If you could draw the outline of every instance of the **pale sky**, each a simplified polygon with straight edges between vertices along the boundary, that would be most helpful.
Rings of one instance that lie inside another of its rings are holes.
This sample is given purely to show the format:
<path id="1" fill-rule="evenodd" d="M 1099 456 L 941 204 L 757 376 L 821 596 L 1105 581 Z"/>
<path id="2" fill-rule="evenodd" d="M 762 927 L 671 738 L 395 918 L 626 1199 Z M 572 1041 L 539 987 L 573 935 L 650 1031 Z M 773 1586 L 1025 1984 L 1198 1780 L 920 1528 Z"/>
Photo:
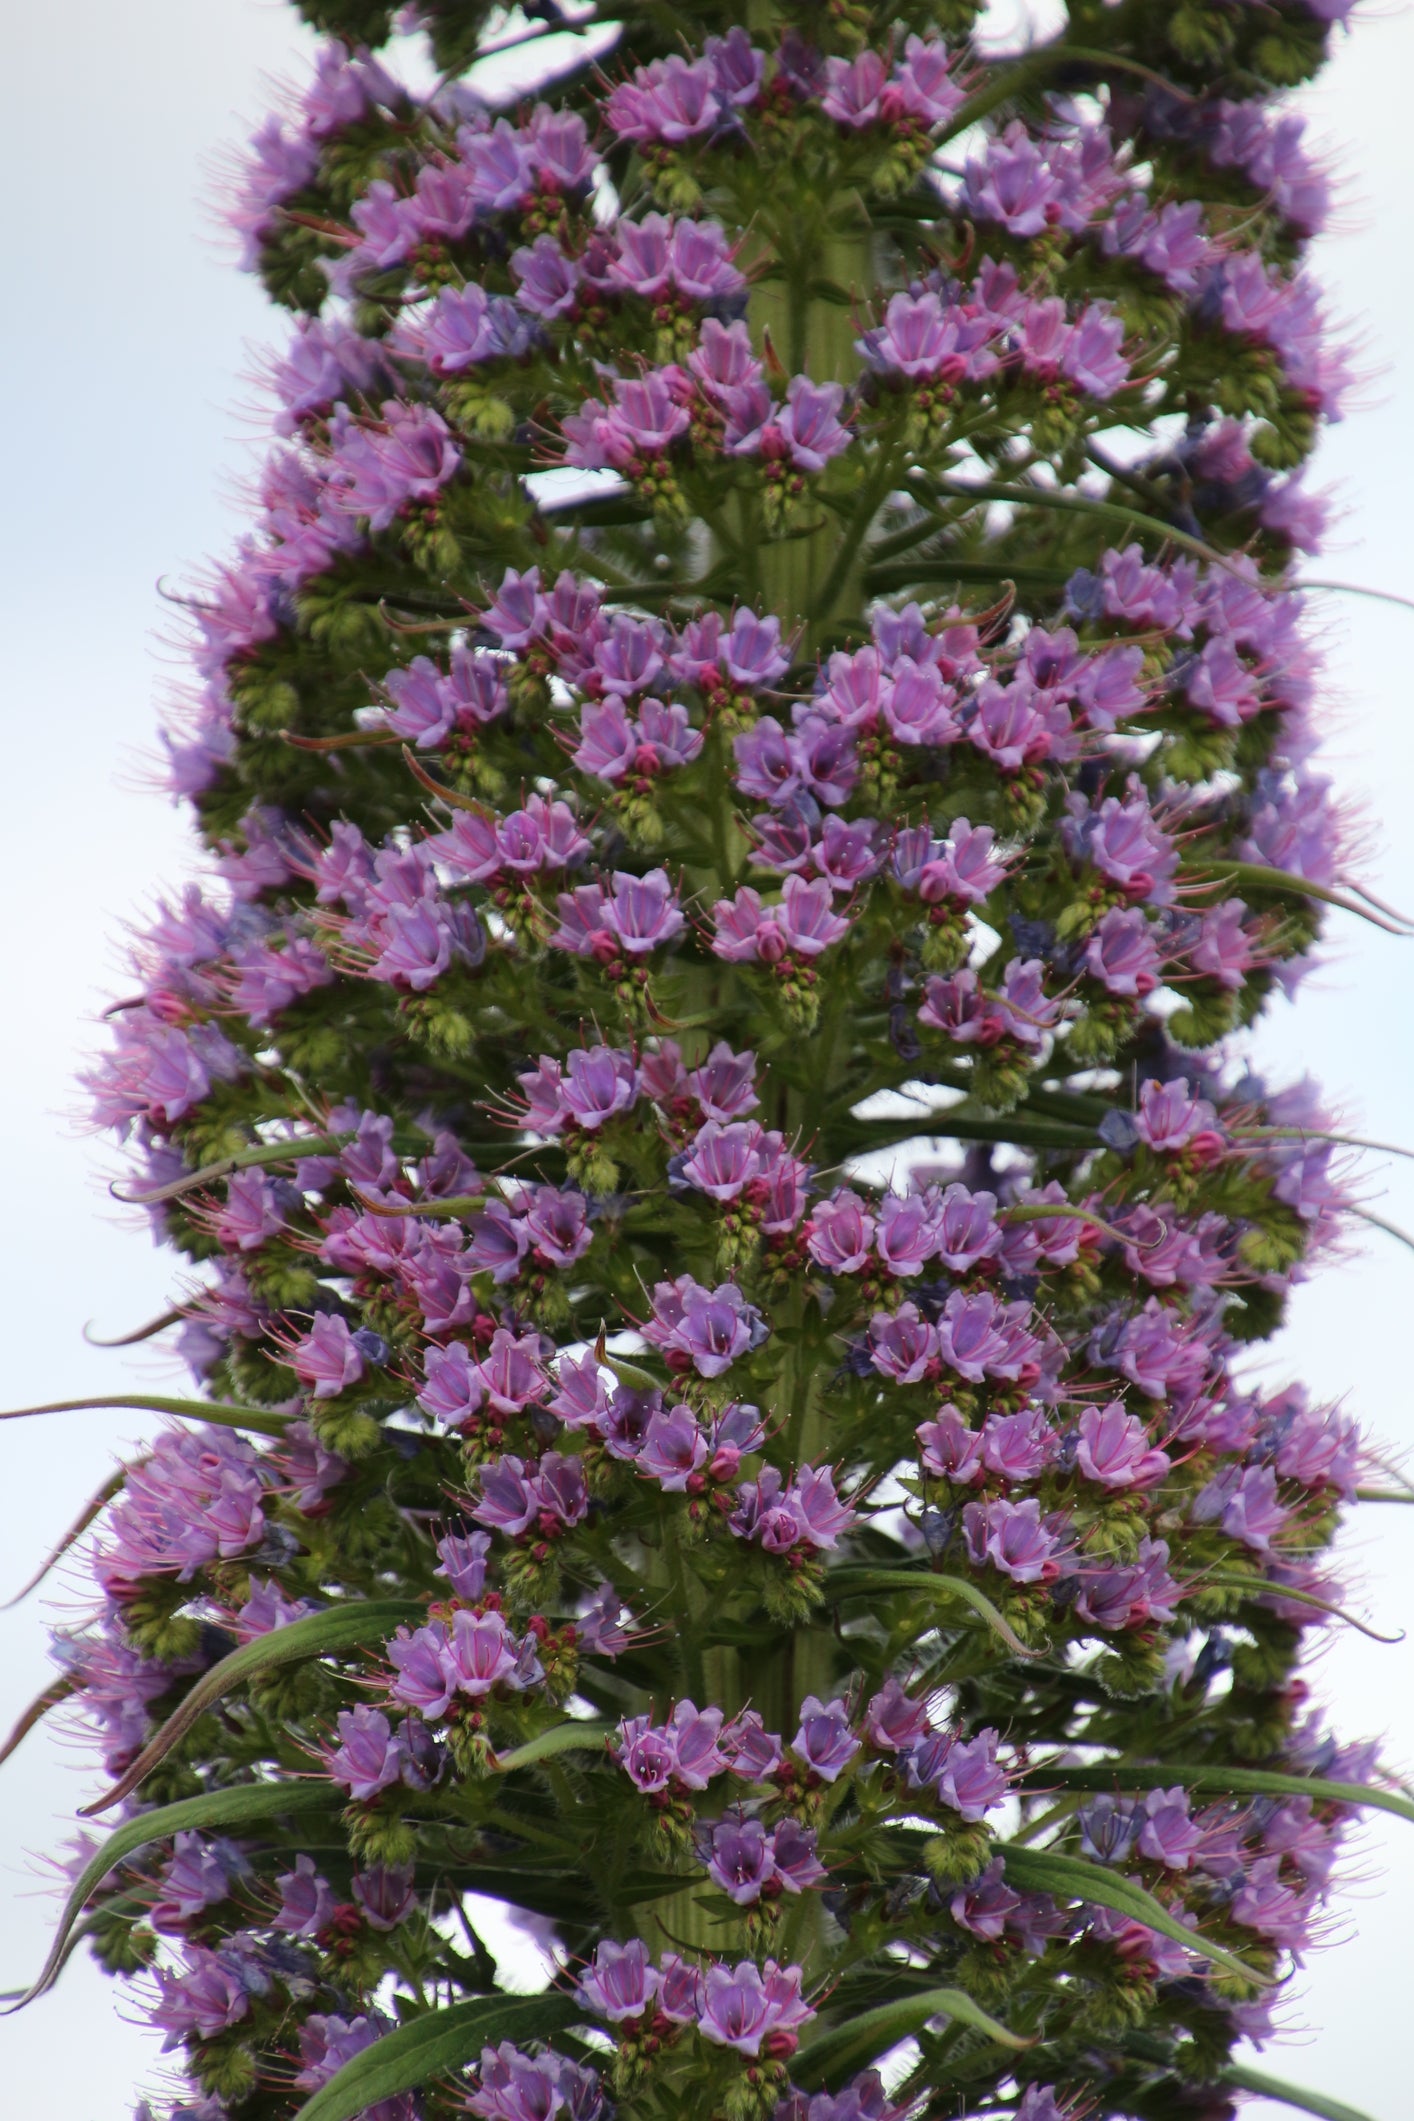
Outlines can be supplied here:
<path id="1" fill-rule="evenodd" d="M 290 73 L 311 41 L 277 0 L 71 0 L 68 6 L 14 7 L 7 25 L 5 281 L 15 319 L 0 345 L 6 427 L 3 568 L 11 678 L 5 713 L 7 816 L 0 851 L 9 940 L 0 956 L 0 1077 L 6 1187 L 0 1404 L 166 1384 L 161 1357 L 93 1351 L 80 1335 L 127 1331 L 167 1307 L 172 1266 L 102 1192 L 103 1149 L 75 1125 L 74 1072 L 99 1038 L 94 1011 L 122 990 L 121 922 L 186 873 L 191 859 L 182 818 L 142 784 L 157 691 L 172 662 L 155 585 L 228 542 L 255 437 L 245 349 L 272 335 L 264 299 L 215 243 L 202 210 L 206 164 L 262 112 L 261 72 Z M 1414 404 L 1414 14 L 1372 3 L 1305 106 L 1344 174 L 1346 203 L 1316 262 L 1338 308 L 1357 328 L 1370 381 L 1317 462 L 1347 511 L 1320 574 L 1414 595 L 1414 458 L 1405 408 Z M 1395 2121 L 1411 2112 L 1404 2026 L 1414 1900 L 1414 1828 L 1384 1817 L 1361 1834 L 1330 1920 L 1333 1948 L 1314 1956 L 1286 2013 L 1309 2030 L 1265 2052 L 1258 2065 Z M 1414 1146 L 1414 947 L 1334 915 L 1329 962 L 1261 1034 L 1262 1061 L 1272 1075 L 1314 1072 L 1358 1131 Z M 1330 633 L 1331 772 L 1369 821 L 1368 882 L 1406 910 L 1414 909 L 1414 612 L 1335 595 L 1320 600 Z M 1414 1397 L 1409 1390 L 1414 1254 L 1377 1234 L 1302 1293 L 1266 1371 L 1347 1401 L 1384 1445 L 1414 1453 Z M 136 2085 L 154 2082 L 155 2040 L 118 2015 L 121 1992 L 78 1955 L 56 1994 L 0 2027 L 0 2072 L 9 2111 L 42 2121 L 128 2121 Z M 142 1417 L 95 1411 L 0 1430 L 0 1598 L 19 1584 L 143 1427 Z M 0 1990 L 25 1984 L 40 1961 L 54 1905 L 31 1853 L 59 1845 L 82 1798 L 82 1762 L 41 1735 L 0 1770 Z M 1387 1733 L 1389 1758 L 1414 1769 L 1414 1641 L 1384 1649 L 1347 1630 L 1333 1637 L 1311 1676 L 1347 1736 Z M 1345 1535 L 1353 1599 L 1385 1632 L 1414 1623 L 1414 1512 L 1369 1506 Z M 0 1732 L 47 1681 L 42 1602 L 0 1616 Z M 1371 1158 L 1366 1197 L 1374 1212 L 1414 1229 L 1414 1168 Z M 1264 2121 L 1291 2110 L 1253 2104 Z"/>

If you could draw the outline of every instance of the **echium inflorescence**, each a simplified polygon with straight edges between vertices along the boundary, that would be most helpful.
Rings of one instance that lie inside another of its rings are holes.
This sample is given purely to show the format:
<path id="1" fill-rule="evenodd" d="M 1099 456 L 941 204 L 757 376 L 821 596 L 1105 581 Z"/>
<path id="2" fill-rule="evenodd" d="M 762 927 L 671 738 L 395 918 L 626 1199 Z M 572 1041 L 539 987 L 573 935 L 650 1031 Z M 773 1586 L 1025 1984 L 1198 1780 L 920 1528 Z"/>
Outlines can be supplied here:
<path id="1" fill-rule="evenodd" d="M 92 1621 L 61 1638 L 62 1687 L 99 1730 L 115 1844 L 78 1879 L 70 1915 L 161 2026 L 190 2083 L 162 2115 L 281 2121 L 319 2094 L 321 2115 L 887 2121 L 898 2115 L 1227 2116 L 1286 1974 L 1307 1948 L 1373 1758 L 1321 1734 L 1300 1671 L 1304 1645 L 1340 1608 L 1328 1551 L 1361 1454 L 1348 1416 L 1253 1378 L 1248 1359 L 1351 1206 L 1349 1168 L 1315 1093 L 1244 1072 L 1241 1031 L 1307 964 L 1328 901 L 1349 908 L 1339 810 L 1314 763 L 1322 696 L 1294 561 L 1321 529 L 1301 468 L 1343 380 L 1302 255 L 1327 193 L 1276 93 L 1315 71 L 1339 4 L 1085 4 L 1051 44 L 984 64 L 964 1 L 716 0 L 510 18 L 470 0 L 307 0 L 327 39 L 308 87 L 262 130 L 230 215 L 289 327 L 267 367 L 275 433 L 250 534 L 189 600 L 197 683 L 168 751 L 209 865 L 152 925 L 91 1091 L 134 1159 L 125 1186 L 187 1260 L 179 1344 L 201 1388 L 97 1518 Z M 501 1901 L 544 1947 L 544 1993 L 506 1993 L 471 1899 Z M 485 39 L 542 68 L 541 91 L 491 93 Z"/>

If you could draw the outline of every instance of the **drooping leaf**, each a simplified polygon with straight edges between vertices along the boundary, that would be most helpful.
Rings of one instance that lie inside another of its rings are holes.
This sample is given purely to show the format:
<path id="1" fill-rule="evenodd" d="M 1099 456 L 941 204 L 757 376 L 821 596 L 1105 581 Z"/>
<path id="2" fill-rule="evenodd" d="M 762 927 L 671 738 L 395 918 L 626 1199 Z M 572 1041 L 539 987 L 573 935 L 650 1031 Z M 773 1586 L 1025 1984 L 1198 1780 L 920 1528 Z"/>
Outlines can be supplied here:
<path id="1" fill-rule="evenodd" d="M 34 1572 L 14 1595 L 0 1606 L 0 1610 L 9 1610 L 23 1601 L 45 1578 L 53 1567 L 83 1534 L 106 1506 L 122 1489 L 132 1471 L 148 1461 L 144 1458 L 117 1468 L 98 1489 Z"/>
<path id="2" fill-rule="evenodd" d="M 1041 1653 L 1024 1644 L 997 1608 L 976 1585 L 965 1579 L 918 1569 L 874 1569 L 858 1566 L 846 1566 L 830 1573 L 826 1583 L 826 1600 L 840 1600 L 872 1592 L 929 1596 L 939 1602 L 954 1600 L 967 1604 L 997 1635 L 1014 1654 L 1028 1659 Z"/>
<path id="3" fill-rule="evenodd" d="M 1373 2121 L 1369 2114 L 1331 2096 L 1312 2091 L 1242 2065 L 1231 2065 L 1223 2073 L 1222 2081 L 1238 2089 L 1252 2092 L 1328 2121 Z"/>
<path id="4" fill-rule="evenodd" d="M 28 1734 L 50 1710 L 72 1695 L 78 1689 L 79 1681 L 71 1675 L 64 1675 L 54 1681 L 37 1696 L 22 1713 L 0 1747 L 0 1765 L 18 1748 Z"/>
<path id="5" fill-rule="evenodd" d="M 1075 1855 L 1003 1843 L 997 1847 L 1009 1882 L 1025 1891 L 1041 1892 L 1104 1906 L 1165 1935 L 1229 1973 L 1266 1986 L 1271 1978 L 1245 1963 L 1238 1956 L 1182 1925 L 1153 1894 L 1124 1874 Z"/>
<path id="6" fill-rule="evenodd" d="M 1213 1572 L 1204 1575 L 1199 1588 L 1213 1588 L 1244 1592 L 1255 1599 L 1266 1597 L 1293 1601 L 1340 1619 L 1370 1639 L 1386 1646 L 1394 1646 L 1404 1639 L 1403 1630 L 1393 1636 L 1382 1634 L 1338 1604 L 1323 1599 L 1313 1593 L 1235 1572 Z"/>
<path id="7" fill-rule="evenodd" d="M 808 2090 L 831 2087 L 866 2067 L 900 2041 L 922 2030 L 932 2018 L 944 2016 L 977 2029 L 1002 2046 L 1020 2051 L 1034 2044 L 1033 2038 L 1018 2035 L 983 2010 L 964 1990 L 942 1987 L 905 1997 L 854 2016 L 849 2022 L 825 2032 L 803 2046 L 790 2065 L 791 2080 Z"/>
<path id="8" fill-rule="evenodd" d="M 477 2059 L 483 2047 L 508 2040 L 518 2044 L 563 2030 L 584 2016 L 583 2007 L 564 1993 L 550 1992 L 542 1995 L 477 1997 L 433 2011 L 400 2026 L 350 2060 L 300 2107 L 294 2121 L 351 2121 L 367 2109 Z"/>
<path id="9" fill-rule="evenodd" d="M 1209 1764 L 1164 1762 L 1136 1764 L 1120 1763 L 1077 1766 L 1034 1765 L 1032 1773 L 1040 1785 L 1085 1790 L 1133 1789 L 1142 1790 L 1172 1786 L 1218 1794 L 1235 1794 L 1308 1796 L 1317 1801 L 1380 1809 L 1414 1823 L 1414 1801 L 1378 1787 L 1266 1770 Z"/>
<path id="10" fill-rule="evenodd" d="M 600 1751 L 616 1726 L 602 1722 L 585 1720 L 563 1723 L 497 1758 L 497 1772 L 507 1773 L 571 1751 Z"/>
<path id="11" fill-rule="evenodd" d="M 42 1995 L 52 1984 L 66 1955 L 68 1938 L 88 1899 L 111 1872 L 139 1849 L 182 1832 L 215 1828 L 236 1832 L 285 1815 L 342 1807 L 342 1794 L 326 1782 L 306 1782 L 246 1784 L 209 1792 L 146 1812 L 114 1831 L 85 1865 L 67 1899 L 48 1957 L 33 1985 L 8 2008 L 15 2011 Z"/>
<path id="12" fill-rule="evenodd" d="M 172 1414 L 183 1418 L 277 1437 L 283 1435 L 295 1416 L 277 1413 L 268 1408 L 214 1403 L 196 1399 L 147 1394 L 103 1394 L 93 1397 L 73 1399 L 0 1411 L 0 1422 L 59 1412 L 101 1409 L 123 1409 Z"/>
<path id="13" fill-rule="evenodd" d="M 113 1787 L 83 1809 L 81 1816 L 100 1814 L 129 1795 L 214 1703 L 239 1686 L 286 1665 L 385 1642 L 399 1625 L 425 1618 L 425 1605 L 409 1599 L 352 1602 L 304 1617 L 239 1647 L 206 1671 Z"/>
<path id="14" fill-rule="evenodd" d="M 1209 858 L 1193 857 L 1184 867 L 1186 873 L 1196 878 L 1206 878 L 1214 884 L 1239 890 L 1268 891 L 1280 896 L 1310 898 L 1351 913 L 1395 935 L 1404 936 L 1411 932 L 1409 922 L 1402 917 L 1387 919 L 1347 894 L 1312 881 L 1296 873 L 1216 855 Z"/>
<path id="15" fill-rule="evenodd" d="M 125 1193 L 113 1188 L 114 1196 L 125 1204 L 149 1206 L 159 1204 L 220 1181 L 246 1169 L 265 1168 L 323 1154 L 337 1153 L 352 1137 L 349 1130 L 334 1133 L 314 1134 L 287 1139 L 274 1144 L 262 1144 L 210 1163 L 158 1187 Z"/>

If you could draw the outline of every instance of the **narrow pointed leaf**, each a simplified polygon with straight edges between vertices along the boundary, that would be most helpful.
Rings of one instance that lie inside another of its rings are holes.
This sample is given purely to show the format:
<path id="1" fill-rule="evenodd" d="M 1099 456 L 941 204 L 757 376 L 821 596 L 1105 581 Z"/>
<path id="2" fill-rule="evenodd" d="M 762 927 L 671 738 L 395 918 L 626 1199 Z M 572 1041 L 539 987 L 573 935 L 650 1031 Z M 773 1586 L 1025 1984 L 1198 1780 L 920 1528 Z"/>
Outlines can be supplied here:
<path id="1" fill-rule="evenodd" d="M 1252 863 L 1215 856 L 1208 860 L 1195 858 L 1182 866 L 1185 874 L 1245 888 L 1314 899 L 1352 913 L 1374 925 L 1400 936 L 1410 933 L 1410 924 L 1401 916 L 1396 920 L 1388 920 L 1360 904 L 1344 893 L 1312 881 L 1298 874 Z"/>
<path id="2" fill-rule="evenodd" d="M 104 1394 L 1 1411 L 0 1421 L 61 1412 L 110 1408 L 174 1414 L 183 1418 L 274 1436 L 282 1436 L 295 1416 L 266 1408 L 214 1403 L 196 1399 L 147 1394 Z"/>
<path id="3" fill-rule="evenodd" d="M 1305 1605 L 1340 1619 L 1370 1639 L 1386 1646 L 1394 1646 L 1405 1639 L 1404 1630 L 1392 1635 L 1382 1634 L 1338 1604 L 1323 1599 L 1312 1593 L 1234 1572 L 1216 1572 L 1204 1576 L 1198 1589 L 1213 1588 L 1245 1592 L 1254 1598 L 1275 1597 Z"/>
<path id="4" fill-rule="evenodd" d="M 425 1619 L 425 1605 L 405 1599 L 354 1602 L 310 1615 L 238 1647 L 204 1674 L 113 1787 L 81 1811 L 83 1817 L 101 1813 L 131 1794 L 209 1708 L 235 1688 L 286 1665 L 349 1650 L 382 1645 L 400 1624 Z"/>
<path id="5" fill-rule="evenodd" d="M 1091 1790 L 1129 1789 L 1144 1790 L 1173 1786 L 1218 1794 L 1240 1794 L 1310 1796 L 1313 1800 L 1380 1809 L 1414 1823 L 1414 1803 L 1404 1796 L 1377 1787 L 1280 1772 L 1210 1764 L 1157 1762 L 1134 1765 L 1123 1763 L 1052 1767 L 1038 1764 L 1031 1772 L 1042 1786 Z"/>
<path id="6" fill-rule="evenodd" d="M 542 2038 L 568 2027 L 584 2016 L 583 2006 L 561 1992 L 536 1995 L 476 1997 L 427 2014 L 397 2028 L 353 2058 L 299 2108 L 294 2121 L 352 2121 L 365 2110 L 476 2060 L 484 2046 Z"/>
<path id="7" fill-rule="evenodd" d="M 1156 1897 L 1126 1875 L 1074 1855 L 1002 1843 L 998 1848 L 1009 1882 L 1027 1891 L 1037 1891 L 1105 1906 L 1167 1936 L 1229 1973 L 1268 1986 L 1271 1978 L 1250 1966 L 1233 1953 L 1183 1926 Z"/>
<path id="8" fill-rule="evenodd" d="M 121 1466 L 102 1484 L 32 1575 L 15 1594 L 0 1606 L 0 1611 L 7 1610 L 22 1602 L 44 1579 L 55 1565 L 91 1525 L 106 1506 L 121 1490 L 131 1471 L 148 1461 L 144 1457 L 131 1465 Z"/>
<path id="9" fill-rule="evenodd" d="M 876 1569 L 848 1566 L 832 1572 L 826 1580 L 826 1596 L 830 1601 L 875 1592 L 886 1594 L 908 1593 L 932 1597 L 939 1602 L 954 1600 L 967 1604 L 1018 1657 L 1031 1658 L 1041 1653 L 1023 1643 L 993 1603 L 969 1580 L 918 1569 Z"/>
<path id="10" fill-rule="evenodd" d="M 606 1722 L 583 1720 L 559 1725 L 498 1758 L 497 1772 L 510 1772 L 571 1751 L 600 1751 L 616 1727 Z"/>
<path id="11" fill-rule="evenodd" d="M 156 1205 L 222 1180 L 241 1170 L 268 1167 L 314 1155 L 337 1153 L 353 1136 L 346 1131 L 306 1136 L 244 1150 L 201 1167 L 159 1187 L 126 1194 L 114 1189 L 114 1197 L 129 1205 Z"/>
<path id="12" fill-rule="evenodd" d="M 136 1345 L 154 1337 L 171 1326 L 180 1323 L 186 1315 L 181 1309 L 171 1309 L 131 1332 L 112 1338 L 101 1338 L 91 1331 L 91 1322 L 85 1324 L 82 1336 L 87 1345 L 104 1349 L 113 1349 Z"/>
<path id="13" fill-rule="evenodd" d="M 28 1734 L 50 1710 L 72 1695 L 78 1689 L 78 1681 L 71 1676 L 66 1675 L 53 1682 L 34 1699 L 18 1719 L 0 1748 L 0 1764 L 8 1759 L 18 1748 Z"/>
<path id="14" fill-rule="evenodd" d="M 1033 2045 L 1035 2040 L 1015 2033 L 984 2011 L 965 1991 L 943 1987 L 906 1997 L 856 2015 L 847 2023 L 818 2036 L 802 2047 L 790 2065 L 791 2080 L 808 2090 L 832 2086 L 866 2067 L 902 2040 L 919 2032 L 935 2017 L 945 2016 L 982 2032 L 999 2044 L 1018 2051 Z"/>
<path id="15" fill-rule="evenodd" d="M 112 1871 L 139 1849 L 185 1831 L 216 1829 L 241 1831 L 260 1822 L 319 1809 L 340 1808 L 342 1794 L 326 1782 L 304 1782 L 247 1784 L 210 1792 L 141 1814 L 110 1835 L 83 1869 L 69 1894 L 48 1956 L 34 1984 L 8 2008 L 17 2010 L 50 1988 L 65 1957 L 70 1934 L 87 1901 Z"/>
<path id="16" fill-rule="evenodd" d="M 1327 2121 L 1372 2121 L 1369 2115 L 1336 2098 L 1295 2085 L 1242 2065 L 1232 2065 L 1223 2071 L 1222 2081 L 1238 2089 L 1250 2091 Z"/>

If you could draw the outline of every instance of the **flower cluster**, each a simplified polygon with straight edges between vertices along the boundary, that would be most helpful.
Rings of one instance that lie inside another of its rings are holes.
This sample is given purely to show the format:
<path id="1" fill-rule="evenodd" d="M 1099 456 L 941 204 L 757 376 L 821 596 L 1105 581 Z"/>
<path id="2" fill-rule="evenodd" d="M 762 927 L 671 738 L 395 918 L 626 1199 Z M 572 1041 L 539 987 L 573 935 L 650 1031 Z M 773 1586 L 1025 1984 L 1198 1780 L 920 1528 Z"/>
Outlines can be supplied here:
<path id="1" fill-rule="evenodd" d="M 330 36 L 306 93 L 263 130 L 230 208 L 246 261 L 294 316 L 267 368 L 274 436 L 248 533 L 190 597 L 192 694 L 167 738 L 172 790 L 194 806 L 205 870 L 147 925 L 90 1092 L 128 1159 L 120 1188 L 189 1265 L 172 1320 L 198 1393 L 115 1483 L 90 1541 L 95 1607 L 56 1641 L 57 1687 L 92 1723 L 128 1854 L 85 1893 L 92 1947 L 142 1992 L 192 2085 L 171 2120 L 271 2121 L 338 2077 L 343 2110 L 412 2121 L 415 2093 L 382 2094 L 378 2043 L 446 1999 L 479 2013 L 480 2059 L 447 2095 L 488 2121 L 722 2112 L 733 2121 L 898 2121 L 927 2107 L 1044 2121 L 1207 2109 L 1235 2041 L 1273 2030 L 1269 1993 L 1311 1943 L 1371 1754 L 1328 1739 L 1306 1706 L 1305 1648 L 1342 1608 L 1329 1548 L 1363 1465 L 1354 1421 L 1246 1363 L 1354 1205 L 1347 1148 L 1314 1090 L 1255 1079 L 1240 1037 L 1276 986 L 1296 988 L 1352 854 L 1318 751 L 1325 695 L 1291 556 L 1320 534 L 1301 468 L 1343 375 L 1301 256 L 1326 190 L 1273 90 L 1315 68 L 1337 5 L 1116 10 L 1057 81 L 996 82 L 963 42 L 972 9 L 909 7 L 877 37 L 858 8 L 677 9 L 672 44 L 650 10 L 514 109 L 468 85 L 487 10 L 462 0 L 401 11 L 440 85 L 417 97 L 357 41 L 385 25 L 361 0 L 310 0 Z M 500 1900 L 549 1953 L 549 1987 L 502 1998 L 471 1908 Z M 891 2092 L 840 2032 L 855 2024 L 920 2046 Z M 938 2040 L 940 1992 L 973 2029 Z"/>

